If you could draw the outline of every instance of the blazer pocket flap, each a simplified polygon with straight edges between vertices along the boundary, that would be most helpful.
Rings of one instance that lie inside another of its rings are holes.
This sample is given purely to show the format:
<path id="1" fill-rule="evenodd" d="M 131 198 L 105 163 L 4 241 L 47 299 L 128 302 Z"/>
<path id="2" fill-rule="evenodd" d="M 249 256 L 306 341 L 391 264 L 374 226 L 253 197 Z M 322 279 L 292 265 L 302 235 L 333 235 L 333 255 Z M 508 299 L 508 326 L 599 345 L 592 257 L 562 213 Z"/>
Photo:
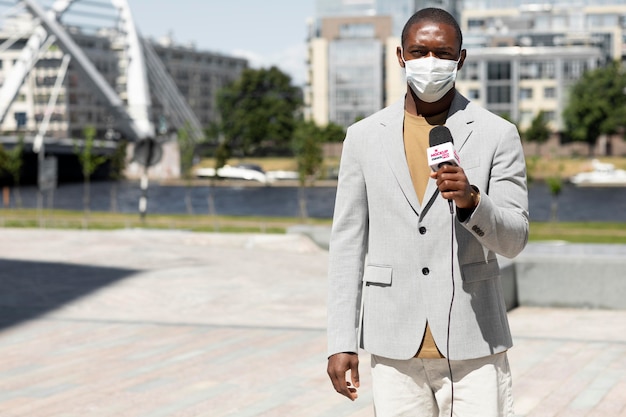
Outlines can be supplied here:
<path id="1" fill-rule="evenodd" d="M 374 265 L 368 265 L 365 270 L 364 276 L 363 280 L 368 284 L 381 285 L 391 285 L 392 277 L 392 267 L 388 266 Z"/>
<path id="2" fill-rule="evenodd" d="M 465 282 L 474 282 L 496 278 L 500 276 L 500 271 L 498 263 L 496 259 L 491 259 L 486 262 L 481 262 L 466 264 L 461 267 L 462 277 Z"/>

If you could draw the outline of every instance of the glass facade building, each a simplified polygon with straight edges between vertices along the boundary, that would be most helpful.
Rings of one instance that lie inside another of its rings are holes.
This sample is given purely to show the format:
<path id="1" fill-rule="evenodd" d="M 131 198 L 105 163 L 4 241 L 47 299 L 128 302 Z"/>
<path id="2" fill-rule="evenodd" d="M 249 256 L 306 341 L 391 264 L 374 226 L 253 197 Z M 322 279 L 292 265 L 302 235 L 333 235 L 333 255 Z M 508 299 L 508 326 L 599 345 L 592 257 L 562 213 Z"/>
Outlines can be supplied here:
<path id="1" fill-rule="evenodd" d="M 333 122 L 343 126 L 347 126 L 355 121 L 368 115 L 380 108 L 383 101 L 382 69 L 383 65 L 381 52 L 383 47 L 381 41 L 369 39 L 348 38 L 333 42 L 329 47 L 329 76 L 330 80 L 329 91 L 329 110 L 333 118 Z"/>
<path id="2" fill-rule="evenodd" d="M 356 120 L 372 114 L 402 95 L 406 89 L 403 73 L 397 61 L 395 49 L 400 43 L 400 37 L 404 24 L 416 10 L 432 6 L 445 8 L 458 17 L 458 0 L 316 0 L 316 17 L 311 21 L 309 45 L 309 79 L 305 91 L 306 115 L 320 124 L 333 122 L 347 127 Z"/>
<path id="3" fill-rule="evenodd" d="M 626 0 L 332 0 L 318 0 L 309 47 L 309 82 L 305 90 L 308 116 L 319 123 L 335 122 L 346 126 L 358 118 L 369 115 L 402 96 L 406 90 L 404 75 L 395 56 L 403 25 L 414 11 L 426 7 L 441 7 L 455 15 L 462 28 L 467 57 L 456 84 L 461 93 L 496 113 L 510 117 L 524 130 L 539 111 L 543 111 L 555 131 L 563 130 L 562 111 L 567 105 L 569 88 L 578 80 L 584 71 L 603 66 L 611 60 L 626 61 Z M 390 26 L 383 31 L 354 20 L 356 16 L 374 18 L 388 18 Z M 328 21 L 344 19 L 343 30 L 328 31 Z"/>

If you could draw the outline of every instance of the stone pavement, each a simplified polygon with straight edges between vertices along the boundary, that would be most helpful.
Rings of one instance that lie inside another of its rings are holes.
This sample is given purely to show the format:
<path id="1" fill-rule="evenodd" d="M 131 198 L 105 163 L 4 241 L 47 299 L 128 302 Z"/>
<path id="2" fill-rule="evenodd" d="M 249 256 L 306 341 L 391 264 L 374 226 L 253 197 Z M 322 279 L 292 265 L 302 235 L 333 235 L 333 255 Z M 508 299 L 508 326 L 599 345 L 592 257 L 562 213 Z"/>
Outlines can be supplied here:
<path id="1" fill-rule="evenodd" d="M 297 235 L 204 234 L 178 231 L 70 231 L 22 229 L 0 229 L 0 417 L 191 417 L 373 417 L 367 354 L 361 355 L 362 386 L 359 399 L 353 403 L 335 394 L 325 374 L 325 281 L 327 253 L 307 238 Z M 517 416 L 626 416 L 626 311 L 553 309 L 520 307 L 509 314 L 516 345 L 510 352 Z"/>

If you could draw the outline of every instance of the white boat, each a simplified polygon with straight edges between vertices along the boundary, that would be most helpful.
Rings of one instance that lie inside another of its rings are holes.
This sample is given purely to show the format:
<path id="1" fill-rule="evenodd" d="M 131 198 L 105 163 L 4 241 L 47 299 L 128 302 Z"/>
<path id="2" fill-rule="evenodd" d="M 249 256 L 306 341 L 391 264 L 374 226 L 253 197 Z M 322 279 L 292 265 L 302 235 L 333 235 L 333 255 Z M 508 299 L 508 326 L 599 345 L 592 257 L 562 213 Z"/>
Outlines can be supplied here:
<path id="1" fill-rule="evenodd" d="M 276 170 L 271 171 L 266 171 L 266 175 L 269 181 L 286 180 L 299 180 L 299 173 L 296 171 Z"/>
<path id="2" fill-rule="evenodd" d="M 279 170 L 265 172 L 260 166 L 252 164 L 243 164 L 234 166 L 226 165 L 217 170 L 217 176 L 223 178 L 229 179 L 253 180 L 265 184 L 283 180 L 297 180 L 299 176 L 298 172 Z M 216 172 L 214 168 L 206 167 L 208 168 L 199 168 L 195 170 L 196 177 L 203 178 L 210 178 L 216 176 Z"/>
<path id="3" fill-rule="evenodd" d="M 217 176 L 223 178 L 231 179 L 254 180 L 263 183 L 267 183 L 268 179 L 264 171 L 256 166 L 242 165 L 235 166 L 225 165 L 217 170 Z M 216 169 L 208 167 L 206 168 L 199 168 L 195 170 L 195 177 L 206 178 L 216 177 Z"/>
<path id="4" fill-rule="evenodd" d="M 592 171 L 579 173 L 571 177 L 569 181 L 578 186 L 626 186 L 626 170 L 620 169 L 615 169 L 614 165 L 610 163 L 603 163 L 596 159 L 592 160 Z"/>

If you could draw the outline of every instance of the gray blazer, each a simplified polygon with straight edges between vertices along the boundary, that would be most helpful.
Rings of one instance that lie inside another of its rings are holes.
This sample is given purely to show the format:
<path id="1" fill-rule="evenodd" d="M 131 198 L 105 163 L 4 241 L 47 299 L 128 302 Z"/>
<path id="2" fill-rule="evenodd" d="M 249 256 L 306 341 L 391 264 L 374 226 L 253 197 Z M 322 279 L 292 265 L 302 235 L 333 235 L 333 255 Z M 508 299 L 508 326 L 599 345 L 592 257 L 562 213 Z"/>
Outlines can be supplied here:
<path id="1" fill-rule="evenodd" d="M 329 254 L 328 333 L 328 353 L 357 352 L 359 346 L 373 354 L 395 359 L 408 359 L 415 355 L 421 343 L 426 322 L 430 324 L 434 339 L 443 354 L 447 354 L 448 322 L 453 276 L 456 288 L 449 328 L 449 359 L 456 360 L 476 358 L 504 351 L 512 346 L 496 253 L 511 258 L 520 253 L 527 243 L 529 225 L 525 162 L 519 135 L 514 125 L 476 105 L 457 93 L 453 101 L 446 124 L 450 130 L 463 168 L 470 182 L 480 189 L 481 203 L 464 223 L 454 216 L 454 239 L 452 239 L 452 220 L 447 201 L 440 196 L 434 180 L 429 179 L 422 207 L 415 193 L 404 152 L 403 133 L 404 99 L 349 127 L 345 138 L 341 160 Z"/>

